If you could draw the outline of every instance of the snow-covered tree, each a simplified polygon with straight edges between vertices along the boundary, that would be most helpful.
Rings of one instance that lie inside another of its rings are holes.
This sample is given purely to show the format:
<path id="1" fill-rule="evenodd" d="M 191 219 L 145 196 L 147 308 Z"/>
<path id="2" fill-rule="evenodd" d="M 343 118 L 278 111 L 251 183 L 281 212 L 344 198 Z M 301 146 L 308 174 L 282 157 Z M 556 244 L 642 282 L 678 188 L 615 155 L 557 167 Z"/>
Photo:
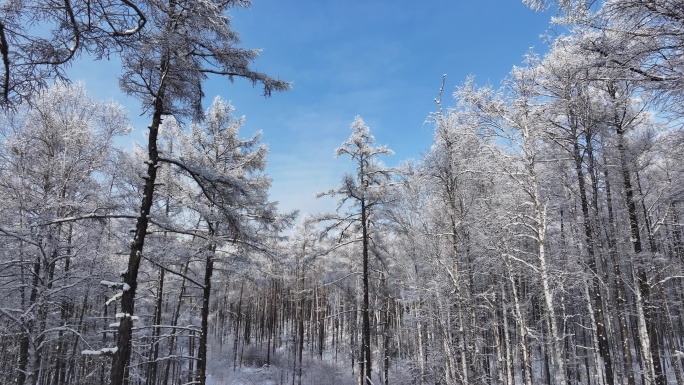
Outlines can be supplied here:
<path id="1" fill-rule="evenodd" d="M 234 106 L 217 97 L 205 113 L 203 121 L 191 124 L 190 133 L 179 138 L 179 153 L 177 158 L 164 154 L 160 161 L 175 166 L 179 174 L 196 182 L 193 189 L 185 192 L 186 209 L 198 218 L 199 228 L 188 230 L 195 236 L 203 239 L 200 246 L 201 254 L 204 264 L 204 275 L 201 314 L 201 328 L 198 349 L 196 382 L 203 385 L 206 381 L 208 322 L 214 265 L 218 263 L 229 264 L 233 256 L 246 250 L 266 252 L 270 240 L 275 238 L 284 227 L 288 225 L 292 215 L 280 215 L 274 202 L 268 200 L 269 179 L 263 173 L 266 163 L 267 147 L 260 143 L 260 133 L 246 140 L 239 137 L 239 130 L 245 118 L 233 116 Z"/>
<path id="2" fill-rule="evenodd" d="M 385 202 L 391 179 L 391 171 L 382 164 L 378 158 L 382 155 L 390 155 L 394 153 L 385 146 L 375 147 L 375 139 L 361 117 L 356 117 L 351 126 L 353 133 L 335 152 L 336 156 L 349 156 L 356 166 L 356 174 L 348 174 L 344 176 L 340 187 L 320 194 L 320 196 L 338 196 L 338 214 L 321 215 L 318 219 L 326 222 L 324 233 L 337 232 L 340 243 L 350 243 L 361 242 L 363 287 L 363 298 L 361 310 L 362 322 L 362 334 L 360 368 L 361 383 L 370 385 L 372 371 L 369 296 L 370 287 L 369 278 L 369 267 L 370 251 L 374 240 L 379 241 L 380 235 L 375 231 L 378 227 L 374 213 Z"/>
<path id="3" fill-rule="evenodd" d="M 671 110 L 681 115 L 684 78 L 684 10 L 677 1 L 665 0 L 636 1 L 632 0 L 589 1 L 580 0 L 522 0 L 533 9 L 538 10 L 556 5 L 560 14 L 554 21 L 571 28 L 586 29 L 597 31 L 607 37 L 586 42 L 585 49 L 599 55 L 601 59 L 594 62 L 595 65 L 626 70 L 622 74 L 647 88 L 658 91 Z"/>
<path id="4" fill-rule="evenodd" d="M 110 221 L 121 211 L 120 202 L 112 193 L 114 159 L 113 140 L 128 130 L 126 114 L 121 106 L 113 102 L 96 102 L 85 90 L 82 84 L 70 85 L 58 82 L 38 95 L 31 106 L 22 106 L 18 112 L 7 117 L 3 135 L 0 193 L 2 197 L 0 232 L 8 251 L 3 255 L 6 276 L 17 280 L 3 283 L 4 298 L 1 315 L 18 332 L 17 351 L 9 354 L 18 364 L 7 377 L 16 379 L 17 384 L 34 384 L 46 381 L 67 382 L 75 369 L 78 345 L 87 340 L 79 333 L 84 317 L 75 310 L 85 311 L 88 297 L 95 297 L 98 292 L 91 289 L 96 278 L 102 274 L 99 265 L 107 265 L 104 255 L 112 250 L 108 241 Z"/>
<path id="5" fill-rule="evenodd" d="M 540 114 L 542 109 L 538 107 L 538 93 L 536 87 L 540 71 L 532 64 L 537 59 L 532 56 L 528 58 L 528 65 L 524 67 L 514 67 L 508 80 L 501 91 L 495 91 L 489 87 L 479 88 L 475 87 L 472 81 L 457 90 L 455 94 L 460 100 L 464 107 L 477 116 L 479 127 L 493 137 L 499 137 L 510 149 L 509 160 L 498 165 L 514 182 L 521 194 L 519 205 L 511 214 L 509 226 L 518 229 L 517 238 L 531 240 L 533 245 L 530 251 L 525 250 L 527 242 L 515 241 L 511 252 L 505 252 L 509 258 L 525 263 L 539 277 L 545 311 L 544 319 L 548 326 L 551 350 L 556 373 L 550 374 L 558 384 L 567 384 L 564 350 L 561 333 L 558 324 L 557 307 L 551 261 L 549 259 L 547 234 L 549 225 L 548 200 L 544 195 L 543 186 L 550 182 L 542 177 L 543 165 L 543 144 L 541 139 Z M 529 253 L 534 259 L 524 257 Z"/>
<path id="6" fill-rule="evenodd" d="M 76 58 L 87 53 L 99 58 L 108 57 L 112 53 L 117 52 L 130 41 L 134 41 L 145 28 L 153 2 L 132 0 L 119 1 L 97 0 L 86 3 L 63 1 L 44 0 L 27 2 L 3 2 L 0 6 L 0 58 L 2 71 L 0 77 L 0 107 L 15 107 L 20 103 L 33 99 L 40 90 L 49 84 L 50 80 L 65 78 L 65 70 Z"/>
<path id="7" fill-rule="evenodd" d="M 120 385 L 125 382 L 126 364 L 131 354 L 132 318 L 134 313 L 137 278 L 149 225 L 149 218 L 155 199 L 157 171 L 161 164 L 158 143 L 159 128 L 165 115 L 191 116 L 200 117 L 202 111 L 203 83 L 210 74 L 232 78 L 238 77 L 263 85 L 264 94 L 268 96 L 274 91 L 283 91 L 289 88 L 289 83 L 274 79 L 264 74 L 250 70 L 249 65 L 258 56 L 258 51 L 238 48 L 239 40 L 237 34 L 232 30 L 227 13 L 230 7 L 246 5 L 239 1 L 210 1 L 189 3 L 171 1 L 147 3 L 147 30 L 130 44 L 122 47 L 123 75 L 120 80 L 121 87 L 128 94 L 137 97 L 150 112 L 152 119 L 148 133 L 146 172 L 143 194 L 133 237 L 129 245 L 130 249 L 128 267 L 122 276 L 125 289 L 121 297 L 121 318 L 119 324 L 110 381 L 112 385 Z M 210 194 L 204 194 L 210 200 Z"/>

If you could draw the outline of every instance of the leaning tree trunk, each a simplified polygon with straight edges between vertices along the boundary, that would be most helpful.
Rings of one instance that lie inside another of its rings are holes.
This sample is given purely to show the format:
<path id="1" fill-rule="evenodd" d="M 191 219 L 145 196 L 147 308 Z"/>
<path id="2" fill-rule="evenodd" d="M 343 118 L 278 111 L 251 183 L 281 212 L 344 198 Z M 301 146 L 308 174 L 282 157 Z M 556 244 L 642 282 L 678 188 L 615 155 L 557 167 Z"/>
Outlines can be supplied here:
<path id="1" fill-rule="evenodd" d="M 145 238 L 147 234 L 150 213 L 154 200 L 155 184 L 159 162 L 159 155 L 157 147 L 157 140 L 159 128 L 162 122 L 162 117 L 164 110 L 163 104 L 165 87 L 163 80 L 165 76 L 161 75 L 162 83 L 155 98 L 152 123 L 149 127 L 147 172 L 140 209 L 140 214 L 137 219 L 134 236 L 130 244 L 130 251 L 127 270 L 122 274 L 124 284 L 121 300 L 121 311 L 118 330 L 117 345 L 114 355 L 110 375 L 110 385 L 124 385 L 125 370 L 131 354 L 131 347 L 132 329 L 138 271 L 142 257 Z M 169 64 L 169 59 L 167 54 L 162 61 L 161 70 L 163 74 L 167 72 Z"/>

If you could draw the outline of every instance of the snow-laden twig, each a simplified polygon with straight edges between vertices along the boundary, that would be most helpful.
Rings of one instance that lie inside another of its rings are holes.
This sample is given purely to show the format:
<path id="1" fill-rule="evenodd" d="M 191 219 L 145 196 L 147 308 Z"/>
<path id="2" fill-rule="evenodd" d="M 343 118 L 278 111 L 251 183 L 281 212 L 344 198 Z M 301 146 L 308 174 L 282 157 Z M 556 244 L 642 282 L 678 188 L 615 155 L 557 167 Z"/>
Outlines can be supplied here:
<path id="1" fill-rule="evenodd" d="M 106 301 L 105 304 L 108 305 L 115 301 L 120 300 L 123 295 L 123 292 L 119 292 L 117 293 Z"/>
<path id="2" fill-rule="evenodd" d="M 109 288 L 118 289 L 120 289 L 124 291 L 124 292 L 130 290 L 130 286 L 127 284 L 123 282 L 114 282 L 105 280 L 101 280 L 100 284 Z"/>
<path id="3" fill-rule="evenodd" d="M 655 287 L 655 286 L 663 284 L 669 281 L 669 280 L 674 279 L 684 278 L 684 276 L 678 275 L 680 276 L 671 276 L 654 283 L 650 285 L 651 288 Z"/>
<path id="4" fill-rule="evenodd" d="M 103 348 L 99 350 L 84 350 L 80 353 L 83 355 L 99 355 L 112 356 L 117 352 L 118 348 L 116 347 L 112 347 L 110 348 Z"/>

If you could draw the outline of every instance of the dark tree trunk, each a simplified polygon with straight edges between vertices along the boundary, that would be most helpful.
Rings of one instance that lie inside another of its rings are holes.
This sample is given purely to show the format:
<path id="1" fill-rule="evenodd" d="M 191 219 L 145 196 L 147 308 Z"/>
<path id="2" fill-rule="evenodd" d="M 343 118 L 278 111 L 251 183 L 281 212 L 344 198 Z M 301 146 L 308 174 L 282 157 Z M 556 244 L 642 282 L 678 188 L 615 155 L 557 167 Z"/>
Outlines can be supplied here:
<path id="1" fill-rule="evenodd" d="M 626 313 L 628 308 L 628 305 L 621 273 L 620 263 L 617 251 L 617 245 L 615 231 L 615 222 L 612 203 L 612 196 L 611 187 L 607 166 L 604 170 L 606 197 L 609 224 L 608 229 L 608 245 L 614 271 L 614 286 L 617 293 L 617 307 L 619 312 L 618 317 L 620 328 L 620 334 L 624 359 L 624 367 L 628 385 L 635 385 L 635 379 L 633 367 L 633 359 L 630 342 L 629 329 Z"/>
<path id="2" fill-rule="evenodd" d="M 390 321 L 391 298 L 389 294 L 389 291 L 386 285 L 386 279 L 384 273 L 382 276 L 382 286 L 384 291 L 385 297 L 385 305 L 386 307 L 384 312 L 385 318 L 383 328 L 383 359 L 384 385 L 389 385 L 389 375 L 390 353 L 391 334 L 390 327 L 391 326 Z"/>
<path id="3" fill-rule="evenodd" d="M 244 280 L 241 286 L 237 311 L 237 319 L 235 325 L 235 330 L 233 350 L 233 367 L 234 371 L 237 370 L 238 364 L 238 353 L 240 342 L 239 333 L 240 335 L 240 329 L 242 318 L 242 301 L 244 285 Z"/>
<path id="4" fill-rule="evenodd" d="M 372 385 L 371 376 L 372 372 L 371 351 L 370 342 L 371 344 L 369 305 L 369 244 L 367 224 L 367 210 L 365 198 L 361 198 L 361 205 L 362 236 L 363 250 L 363 292 L 362 315 L 362 360 L 364 369 L 360 375 L 366 379 L 362 382 L 368 385 Z"/>
<path id="5" fill-rule="evenodd" d="M 174 310 L 173 318 L 171 324 L 172 327 L 171 334 L 169 337 L 168 350 L 168 356 L 171 356 L 174 352 L 176 340 L 176 335 L 177 331 L 176 326 L 178 324 L 178 320 L 180 316 L 180 311 L 182 303 L 183 298 L 185 294 L 186 288 L 186 281 L 187 280 L 183 279 L 178 297 L 178 301 Z M 174 360 L 168 359 L 165 368 L 163 384 L 169 384 L 169 378 L 172 366 L 174 366 L 174 371 L 175 369 Z M 184 275 L 187 274 L 189 266 L 189 259 L 184 266 L 183 273 Z"/>
<path id="6" fill-rule="evenodd" d="M 159 363 L 157 362 L 159 350 L 159 343 L 160 327 L 162 320 L 163 293 L 165 269 L 163 267 L 159 267 L 159 279 L 155 311 L 154 323 L 151 341 L 152 345 L 149 359 L 147 381 L 146 379 L 147 385 L 156 385 L 156 380 Z"/>
<path id="7" fill-rule="evenodd" d="M 212 244 L 212 249 L 206 259 L 205 273 L 202 302 L 201 319 L 201 329 L 198 349 L 197 372 L 197 382 L 201 385 L 205 385 L 206 381 L 207 346 L 208 326 L 209 309 L 211 289 L 211 280 L 213 273 L 213 253 L 215 246 Z"/>
<path id="8" fill-rule="evenodd" d="M 126 366 L 131 354 L 132 327 L 135 304 L 135 297 L 137 286 L 137 278 L 148 228 L 149 217 L 154 200 L 155 185 L 159 160 L 159 155 L 157 145 L 158 130 L 162 122 L 164 93 L 164 83 L 155 97 L 152 123 L 149 127 L 147 172 L 140 209 L 140 214 L 137 220 L 133 239 L 130 245 L 130 251 L 127 270 L 123 274 L 124 289 L 121 299 L 121 310 L 122 316 L 119 321 L 116 351 L 114 355 L 110 375 L 110 385 L 123 385 L 125 380 Z M 162 60 L 161 71 L 165 73 L 169 65 L 168 56 Z"/>

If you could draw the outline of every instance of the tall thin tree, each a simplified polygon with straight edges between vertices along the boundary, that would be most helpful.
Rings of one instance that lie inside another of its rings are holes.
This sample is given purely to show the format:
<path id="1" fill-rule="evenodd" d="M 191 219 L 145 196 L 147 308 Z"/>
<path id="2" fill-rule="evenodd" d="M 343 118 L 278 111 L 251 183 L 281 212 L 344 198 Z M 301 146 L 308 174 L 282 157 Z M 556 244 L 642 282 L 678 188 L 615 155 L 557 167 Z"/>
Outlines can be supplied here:
<path id="1" fill-rule="evenodd" d="M 362 246 L 362 283 L 363 298 L 361 307 L 362 327 L 362 333 L 360 369 L 361 383 L 371 385 L 372 364 L 371 353 L 370 302 L 369 262 L 372 236 L 373 221 L 372 216 L 373 210 L 384 202 L 391 177 L 390 170 L 379 162 L 378 157 L 382 155 L 390 155 L 394 153 L 385 146 L 375 147 L 375 138 L 370 134 L 370 130 L 358 115 L 351 126 L 353 133 L 336 151 L 336 156 L 348 155 L 356 164 L 356 175 L 347 174 L 343 178 L 341 186 L 318 195 L 339 196 L 338 213 L 348 203 L 352 212 L 342 215 L 323 215 L 318 219 L 331 222 L 325 229 L 326 233 L 339 229 L 341 239 L 345 239 L 360 242 Z"/>
<path id="2" fill-rule="evenodd" d="M 148 8 L 147 29 L 134 43 L 121 47 L 124 73 L 120 81 L 122 89 L 127 93 L 140 99 L 145 107 L 151 111 L 152 121 L 149 127 L 147 148 L 148 156 L 143 194 L 133 237 L 129 245 L 130 250 L 127 268 L 123 274 L 123 289 L 116 346 L 110 376 L 111 385 L 122 385 L 125 381 L 125 369 L 131 353 L 132 328 L 138 273 L 143 253 L 151 212 L 155 197 L 157 170 L 160 165 L 160 155 L 157 140 L 160 126 L 165 115 L 200 116 L 202 111 L 203 83 L 211 73 L 231 79 L 241 77 L 263 85 L 264 95 L 268 96 L 274 91 L 283 91 L 289 89 L 289 83 L 274 79 L 264 74 L 250 70 L 249 65 L 258 56 L 258 51 L 238 48 L 239 39 L 231 27 L 230 20 L 226 13 L 230 7 L 245 5 L 240 1 L 215 1 L 191 2 L 171 0 L 167 2 L 150 2 L 145 4 Z"/>

